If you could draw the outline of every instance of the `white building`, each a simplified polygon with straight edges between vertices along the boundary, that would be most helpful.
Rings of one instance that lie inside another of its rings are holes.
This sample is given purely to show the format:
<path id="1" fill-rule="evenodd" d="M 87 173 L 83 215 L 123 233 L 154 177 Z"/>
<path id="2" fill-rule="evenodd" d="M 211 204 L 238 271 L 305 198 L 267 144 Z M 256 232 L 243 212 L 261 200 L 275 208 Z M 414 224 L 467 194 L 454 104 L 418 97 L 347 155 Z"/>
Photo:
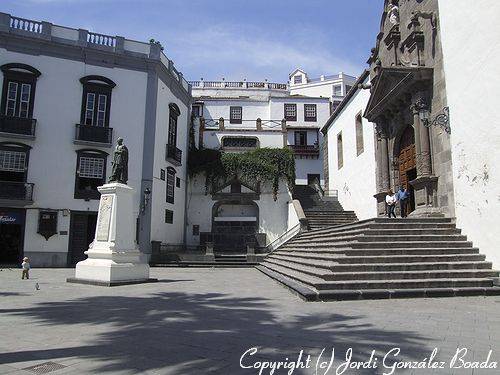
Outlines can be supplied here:
<path id="1" fill-rule="evenodd" d="M 289 74 L 289 86 L 291 95 L 300 95 L 316 97 L 322 97 L 329 98 L 331 107 L 330 112 L 332 113 L 351 89 L 357 78 L 341 72 L 335 75 L 322 75 L 318 78 L 310 78 L 304 70 L 297 68 Z"/>
<path id="2" fill-rule="evenodd" d="M 204 125 L 201 130 L 203 147 L 233 151 L 238 151 L 260 147 L 282 148 L 289 147 L 294 150 L 296 157 L 296 183 L 304 185 L 315 178 L 323 182 L 323 172 L 322 153 L 320 149 L 322 142 L 322 135 L 319 130 L 326 122 L 329 116 L 329 102 L 328 98 L 291 95 L 286 84 L 259 82 L 192 81 L 193 113 L 204 120 Z"/>
<path id="3" fill-rule="evenodd" d="M 367 84 L 369 80 L 368 71 L 364 71 L 355 84 L 355 88 L 350 91 L 342 102 L 336 109 L 322 130 L 324 135 L 327 149 L 325 153 L 325 170 L 326 190 L 338 190 L 338 198 L 344 209 L 355 211 L 359 220 L 376 217 L 377 213 L 375 201 L 373 195 L 376 189 L 375 138 L 374 125 L 362 116 L 370 97 L 370 91 L 361 89 L 358 85 Z"/>
<path id="4" fill-rule="evenodd" d="M 0 264 L 17 264 L 23 256 L 28 256 L 34 266 L 64 266 L 78 263 L 94 236 L 99 195 L 95 187 L 105 183 L 110 174 L 113 148 L 118 138 L 123 138 L 129 150 L 129 185 L 136 189 L 135 202 L 138 221 L 138 238 L 143 252 L 150 253 L 153 240 L 182 246 L 184 242 L 187 137 L 190 100 L 190 87 L 156 43 L 143 43 L 116 36 L 103 35 L 81 29 L 73 29 L 44 22 L 28 20 L 0 13 L 0 85 L 2 89 L 0 121 Z"/>

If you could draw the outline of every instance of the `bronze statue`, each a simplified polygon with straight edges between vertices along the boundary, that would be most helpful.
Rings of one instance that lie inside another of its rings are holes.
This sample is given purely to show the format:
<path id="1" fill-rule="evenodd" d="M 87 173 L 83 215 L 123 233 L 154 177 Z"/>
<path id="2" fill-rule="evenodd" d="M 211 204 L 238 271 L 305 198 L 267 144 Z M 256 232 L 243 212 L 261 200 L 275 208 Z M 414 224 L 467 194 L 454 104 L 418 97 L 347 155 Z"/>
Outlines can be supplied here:
<path id="1" fill-rule="evenodd" d="M 114 154 L 112 165 L 112 172 L 108 182 L 116 182 L 120 183 L 127 184 L 128 178 L 128 151 L 127 147 L 123 143 L 123 139 L 118 137 L 117 144 L 115 149 Z"/>

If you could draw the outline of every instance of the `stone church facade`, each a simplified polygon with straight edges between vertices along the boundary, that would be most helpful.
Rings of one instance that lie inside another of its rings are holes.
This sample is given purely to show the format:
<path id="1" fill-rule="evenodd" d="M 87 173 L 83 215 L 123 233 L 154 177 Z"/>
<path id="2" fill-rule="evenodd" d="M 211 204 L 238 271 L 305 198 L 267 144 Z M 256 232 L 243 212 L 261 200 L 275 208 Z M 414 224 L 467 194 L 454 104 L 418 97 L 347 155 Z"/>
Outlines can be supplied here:
<path id="1" fill-rule="evenodd" d="M 376 145 L 377 189 L 375 196 L 378 203 L 378 215 L 385 215 L 385 196 L 388 190 L 397 190 L 399 186 L 405 186 L 410 190 L 412 198 L 412 216 L 454 216 L 453 181 L 451 163 L 452 163 L 444 71 L 441 44 L 438 28 L 439 11 L 437 1 L 386 1 L 376 45 L 370 57 L 371 95 L 364 116 L 376 125 L 377 140 Z"/>

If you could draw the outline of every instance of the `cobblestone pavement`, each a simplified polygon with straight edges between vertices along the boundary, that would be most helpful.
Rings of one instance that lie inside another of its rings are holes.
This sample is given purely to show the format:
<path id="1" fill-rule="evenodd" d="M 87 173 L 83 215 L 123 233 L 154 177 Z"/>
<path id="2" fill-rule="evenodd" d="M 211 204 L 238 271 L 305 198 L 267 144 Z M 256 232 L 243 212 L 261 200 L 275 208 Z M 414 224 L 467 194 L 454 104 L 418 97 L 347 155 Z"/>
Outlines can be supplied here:
<path id="1" fill-rule="evenodd" d="M 392 374 L 500 374 L 500 369 L 475 369 L 449 368 L 457 348 L 466 348 L 458 357 L 454 367 L 484 362 L 492 349 L 489 364 L 500 361 L 500 297 L 486 297 L 359 301 L 306 303 L 255 269 L 157 268 L 152 268 L 152 276 L 160 280 L 156 283 L 108 288 L 65 283 L 65 279 L 73 275 L 73 269 L 33 269 L 29 281 L 20 281 L 20 270 L 1 269 L 0 274 L 0 374 L 28 374 L 43 373 L 23 369 L 49 362 L 65 366 L 49 374 L 259 374 L 270 374 L 270 369 L 258 366 L 272 366 L 274 361 L 282 361 L 286 367 L 277 369 L 274 374 Z M 399 365 L 429 366 L 429 358 L 435 347 L 438 355 L 430 362 L 439 367 L 444 360 L 444 369 L 391 369 L 396 360 Z M 353 348 L 350 365 L 360 362 L 369 368 L 343 371 L 349 348 Z M 292 362 L 296 365 L 301 349 L 303 353 L 298 368 L 291 372 Z M 258 348 L 256 353 L 250 351 L 241 359 L 242 355 L 252 347 Z M 333 348 L 335 358 L 328 370 Z M 392 348 L 401 348 L 398 356 Z M 41 290 L 35 290 L 35 283 L 39 284 Z M 244 366 L 253 368 L 240 368 L 240 359 Z M 372 349 L 375 353 L 369 363 Z"/>

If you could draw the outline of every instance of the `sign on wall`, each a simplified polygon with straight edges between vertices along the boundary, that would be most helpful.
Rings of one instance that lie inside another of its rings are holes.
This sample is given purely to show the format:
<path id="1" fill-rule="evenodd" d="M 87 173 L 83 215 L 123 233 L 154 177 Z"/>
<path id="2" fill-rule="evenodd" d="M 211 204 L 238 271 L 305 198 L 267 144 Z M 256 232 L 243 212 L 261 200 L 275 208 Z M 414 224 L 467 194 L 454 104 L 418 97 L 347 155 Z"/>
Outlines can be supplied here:
<path id="1" fill-rule="evenodd" d="M 39 211 L 38 233 L 40 234 L 47 240 L 53 235 L 57 234 L 57 225 L 58 211 Z"/>

